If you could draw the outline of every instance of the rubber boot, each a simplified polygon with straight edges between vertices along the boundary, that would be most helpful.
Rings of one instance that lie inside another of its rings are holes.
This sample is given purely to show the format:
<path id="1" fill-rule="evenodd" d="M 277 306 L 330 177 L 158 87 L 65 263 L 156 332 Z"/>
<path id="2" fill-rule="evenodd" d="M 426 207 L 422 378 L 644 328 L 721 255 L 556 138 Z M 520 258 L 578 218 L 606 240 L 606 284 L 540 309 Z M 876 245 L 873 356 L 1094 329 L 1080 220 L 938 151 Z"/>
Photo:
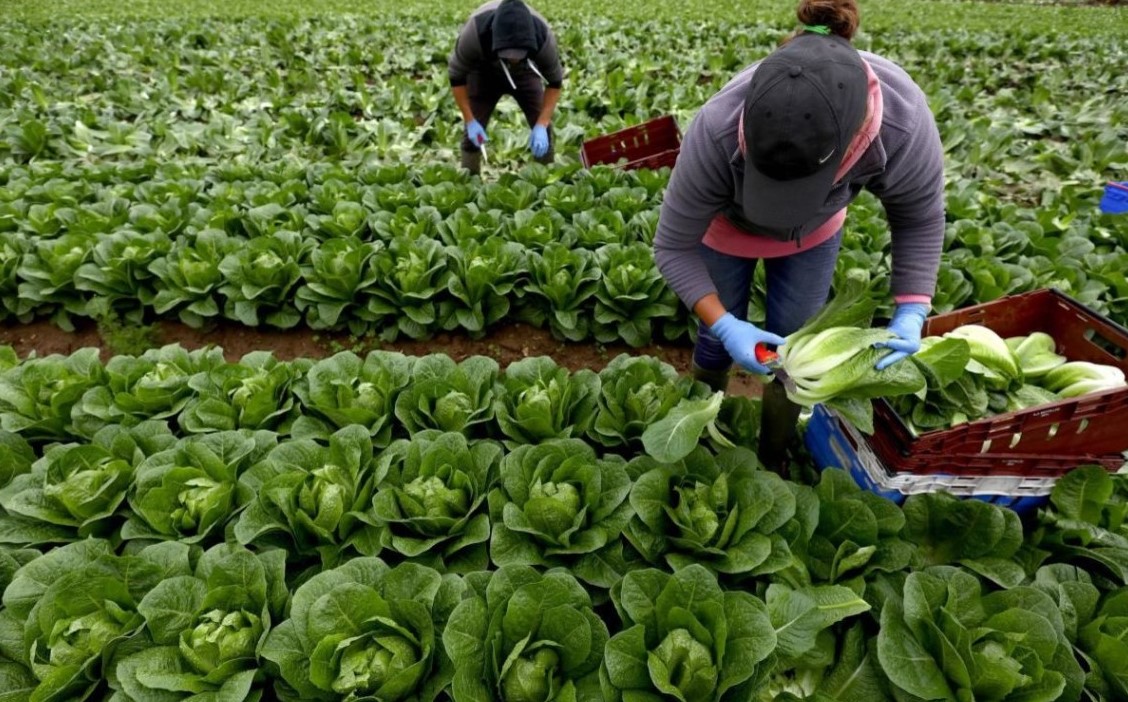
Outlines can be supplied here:
<path id="1" fill-rule="evenodd" d="M 481 151 L 471 151 L 461 150 L 461 166 L 469 171 L 471 175 L 480 175 L 481 167 Z"/>
<path id="2" fill-rule="evenodd" d="M 784 477 L 788 477 L 788 453 L 798 434 L 798 418 L 802 408 L 788 399 L 784 387 L 778 382 L 770 382 L 763 386 L 758 457 L 765 468 Z"/>
<path id="3" fill-rule="evenodd" d="M 695 379 L 703 382 L 715 392 L 719 391 L 723 392 L 727 392 L 731 375 L 730 369 L 710 370 L 700 367 L 694 359 L 691 364 L 692 374 Z"/>

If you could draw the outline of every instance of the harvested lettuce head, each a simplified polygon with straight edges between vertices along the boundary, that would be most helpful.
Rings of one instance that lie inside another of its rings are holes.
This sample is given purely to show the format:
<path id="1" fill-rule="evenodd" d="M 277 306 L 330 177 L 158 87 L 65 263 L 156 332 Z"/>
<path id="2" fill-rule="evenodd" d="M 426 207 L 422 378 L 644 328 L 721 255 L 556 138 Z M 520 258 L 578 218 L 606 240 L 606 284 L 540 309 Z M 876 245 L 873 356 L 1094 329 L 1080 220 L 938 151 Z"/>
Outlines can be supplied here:
<path id="1" fill-rule="evenodd" d="M 1067 362 L 1066 357 L 1055 352 L 1056 344 L 1054 338 L 1044 332 L 1035 332 L 1027 336 L 1010 337 L 1006 339 L 1007 346 L 1012 349 L 1026 379 L 1031 380 L 1043 377 L 1046 373 Z"/>
<path id="2" fill-rule="evenodd" d="M 787 394 L 792 401 L 804 406 L 824 404 L 840 412 L 863 432 L 873 433 L 872 398 L 892 397 L 920 392 L 925 388 L 925 378 L 915 364 L 902 362 L 879 371 L 874 367 L 878 360 L 892 351 L 873 347 L 877 343 L 894 337 L 888 330 L 871 328 L 873 314 L 877 307 L 875 283 L 859 277 L 848 277 L 825 308 L 799 330 L 787 337 L 787 343 L 778 349 L 781 365 L 797 386 Z"/>
<path id="3" fill-rule="evenodd" d="M 1072 361 L 1063 364 L 1050 371 L 1043 379 L 1042 385 L 1047 389 L 1058 394 L 1063 399 L 1127 386 L 1124 372 L 1113 366 L 1082 361 Z"/>
<path id="4" fill-rule="evenodd" d="M 982 376 L 989 389 L 1005 390 L 1013 385 L 1022 384 L 1023 372 L 1017 357 L 1002 337 L 992 330 L 982 325 L 969 324 L 958 327 L 944 335 L 945 338 L 963 339 L 969 344 L 971 359 L 966 367 L 969 372 Z"/>

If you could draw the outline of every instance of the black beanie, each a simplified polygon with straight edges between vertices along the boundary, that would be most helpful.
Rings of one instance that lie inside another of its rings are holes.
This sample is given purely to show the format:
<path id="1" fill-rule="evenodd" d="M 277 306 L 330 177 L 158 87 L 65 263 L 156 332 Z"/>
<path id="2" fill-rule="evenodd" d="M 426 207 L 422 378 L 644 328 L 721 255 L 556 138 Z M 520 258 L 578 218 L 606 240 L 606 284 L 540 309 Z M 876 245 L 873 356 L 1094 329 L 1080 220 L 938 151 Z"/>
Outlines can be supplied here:
<path id="1" fill-rule="evenodd" d="M 492 32 L 492 49 L 494 53 L 507 49 L 518 49 L 532 52 L 536 52 L 536 33 L 533 17 L 527 5 L 521 0 L 503 0 L 494 12 Z"/>

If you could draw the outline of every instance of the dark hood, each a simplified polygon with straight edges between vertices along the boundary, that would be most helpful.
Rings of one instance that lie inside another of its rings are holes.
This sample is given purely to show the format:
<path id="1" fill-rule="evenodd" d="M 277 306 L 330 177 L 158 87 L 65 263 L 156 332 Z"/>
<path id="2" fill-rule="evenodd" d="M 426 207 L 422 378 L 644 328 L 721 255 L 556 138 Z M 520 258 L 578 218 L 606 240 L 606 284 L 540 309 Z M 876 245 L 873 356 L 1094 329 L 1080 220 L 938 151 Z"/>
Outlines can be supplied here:
<path id="1" fill-rule="evenodd" d="M 494 53 L 507 49 L 518 49 L 533 53 L 537 49 L 536 34 L 534 19 L 527 5 L 521 0 L 503 0 L 494 12 L 492 31 L 492 49 Z"/>

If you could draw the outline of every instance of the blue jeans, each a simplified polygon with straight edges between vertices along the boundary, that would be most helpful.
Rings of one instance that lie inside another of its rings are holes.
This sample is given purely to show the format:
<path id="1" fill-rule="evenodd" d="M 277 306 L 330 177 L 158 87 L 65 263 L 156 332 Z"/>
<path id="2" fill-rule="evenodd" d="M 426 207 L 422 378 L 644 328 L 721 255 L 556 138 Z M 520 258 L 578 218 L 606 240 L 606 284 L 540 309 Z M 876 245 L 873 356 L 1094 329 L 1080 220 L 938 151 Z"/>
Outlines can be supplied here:
<path id="1" fill-rule="evenodd" d="M 766 311 L 765 330 L 783 336 L 793 333 L 818 312 L 827 302 L 842 238 L 841 229 L 834 236 L 814 248 L 789 256 L 764 259 L 766 278 Z M 702 244 L 700 250 L 724 308 L 741 320 L 747 320 L 752 281 L 758 259 L 743 258 L 720 253 Z M 725 370 L 732 366 L 732 358 L 704 322 L 700 322 L 693 359 L 704 370 Z"/>

